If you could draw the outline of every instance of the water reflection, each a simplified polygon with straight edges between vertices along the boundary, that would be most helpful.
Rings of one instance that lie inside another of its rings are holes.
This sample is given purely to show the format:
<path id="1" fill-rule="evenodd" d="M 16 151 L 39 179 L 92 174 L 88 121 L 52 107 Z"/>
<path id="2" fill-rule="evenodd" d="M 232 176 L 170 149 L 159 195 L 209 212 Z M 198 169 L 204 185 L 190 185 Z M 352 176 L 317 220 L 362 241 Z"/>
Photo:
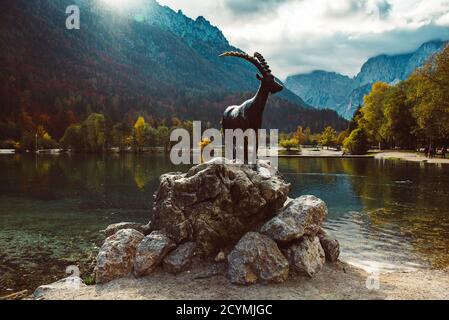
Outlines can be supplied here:
<path id="1" fill-rule="evenodd" d="M 282 170 L 293 184 L 293 192 L 295 196 L 303 194 L 314 194 L 326 201 L 330 209 L 330 216 L 326 226 L 334 232 L 341 241 L 343 258 L 366 269 L 395 270 L 405 270 L 426 267 L 442 268 L 449 265 L 449 168 L 398 161 L 378 161 L 370 159 L 280 159 L 280 165 Z"/>
<path id="2" fill-rule="evenodd" d="M 150 218 L 152 196 L 158 185 L 160 173 L 174 171 L 185 171 L 187 167 L 174 167 L 164 156 L 138 155 L 112 155 L 104 156 L 84 155 L 38 156 L 15 155 L 0 157 L 0 294 L 8 288 L 16 290 L 32 287 L 62 276 L 67 265 L 81 261 L 88 262 L 102 240 L 98 232 L 109 224 L 121 221 L 147 222 Z M 292 184 L 292 195 L 314 194 L 327 202 L 330 212 L 326 226 L 340 239 L 343 259 L 368 269 L 394 270 L 427 267 L 449 267 L 449 168 L 395 161 L 376 161 L 372 159 L 280 158 L 279 163 L 281 171 Z"/>

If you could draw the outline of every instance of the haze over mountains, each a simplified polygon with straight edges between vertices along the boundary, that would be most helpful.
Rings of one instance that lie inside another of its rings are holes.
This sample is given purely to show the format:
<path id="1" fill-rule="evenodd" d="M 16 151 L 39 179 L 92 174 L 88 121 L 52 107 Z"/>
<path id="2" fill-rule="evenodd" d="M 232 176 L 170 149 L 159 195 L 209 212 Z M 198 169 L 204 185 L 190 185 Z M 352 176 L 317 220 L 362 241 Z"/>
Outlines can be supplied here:
<path id="1" fill-rule="evenodd" d="M 316 71 L 306 74 L 300 74 L 288 77 L 285 83 L 287 87 L 302 98 L 307 104 L 315 106 L 318 108 L 327 108 L 335 110 L 341 115 L 348 119 L 352 117 L 355 111 L 363 102 L 363 97 L 370 92 L 373 83 L 380 81 L 388 83 L 395 83 L 399 81 L 407 79 L 416 68 L 421 67 L 430 56 L 442 50 L 447 42 L 436 40 L 422 44 L 416 51 L 410 53 L 397 55 L 379 55 L 368 60 L 362 67 L 360 72 L 353 78 L 333 72 L 321 71 Z"/>
<path id="2" fill-rule="evenodd" d="M 143 113 L 159 119 L 175 118 L 206 121 L 217 128 L 220 124 L 221 116 L 225 106 L 239 103 L 254 94 L 258 84 L 255 68 L 243 60 L 217 57 L 223 51 L 236 50 L 227 40 L 219 29 L 213 26 L 202 16 L 193 21 L 182 13 L 160 5 L 155 0 L 147 1 L 145 9 L 127 12 L 106 10 L 99 0 L 14 0 L 5 5 L 0 13 L 1 24 L 0 41 L 0 122 L 17 122 L 17 115 L 26 110 L 34 120 L 45 115 L 53 125 L 48 129 L 54 138 L 60 138 L 66 125 L 67 112 L 71 111 L 80 122 L 91 112 L 103 112 L 114 122 L 135 118 L 136 114 Z M 346 121 L 330 110 L 317 110 L 309 106 L 299 97 L 286 89 L 281 94 L 271 97 L 264 116 L 266 128 L 278 128 L 284 131 L 294 130 L 298 125 L 310 126 L 312 131 L 319 132 L 328 124 L 339 130 L 346 128 Z M 75 2 L 81 7 L 81 30 L 67 30 L 65 26 L 65 8 Z"/>

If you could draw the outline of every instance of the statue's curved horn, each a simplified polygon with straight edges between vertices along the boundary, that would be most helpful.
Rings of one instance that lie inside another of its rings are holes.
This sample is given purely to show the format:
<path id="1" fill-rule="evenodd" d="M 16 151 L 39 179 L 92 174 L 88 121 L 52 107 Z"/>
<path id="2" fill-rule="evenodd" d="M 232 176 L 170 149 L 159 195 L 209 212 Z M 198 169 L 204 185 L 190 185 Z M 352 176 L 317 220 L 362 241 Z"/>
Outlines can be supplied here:
<path id="1" fill-rule="evenodd" d="M 229 51 L 231 52 L 226 52 L 220 55 L 220 57 L 236 57 L 241 58 L 251 63 L 255 66 L 256 66 L 263 76 L 265 76 L 270 73 L 268 72 L 269 68 L 267 70 L 259 61 L 259 60 L 245 53 L 241 52 Z"/>
<path id="2" fill-rule="evenodd" d="M 255 51 L 254 56 L 260 63 L 266 72 L 267 74 L 271 74 L 271 70 L 268 64 L 265 59 L 260 53 L 256 52 Z"/>

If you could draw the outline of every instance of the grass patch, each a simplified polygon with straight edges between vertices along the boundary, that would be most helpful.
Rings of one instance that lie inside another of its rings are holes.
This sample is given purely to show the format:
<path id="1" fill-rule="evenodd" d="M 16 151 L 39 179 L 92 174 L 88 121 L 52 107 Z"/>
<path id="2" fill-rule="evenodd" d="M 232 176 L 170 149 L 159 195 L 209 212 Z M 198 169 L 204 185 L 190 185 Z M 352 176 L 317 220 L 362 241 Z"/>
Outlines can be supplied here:
<path id="1" fill-rule="evenodd" d="M 95 277 L 91 275 L 85 277 L 84 276 L 83 281 L 86 285 L 91 286 L 96 284 Z"/>

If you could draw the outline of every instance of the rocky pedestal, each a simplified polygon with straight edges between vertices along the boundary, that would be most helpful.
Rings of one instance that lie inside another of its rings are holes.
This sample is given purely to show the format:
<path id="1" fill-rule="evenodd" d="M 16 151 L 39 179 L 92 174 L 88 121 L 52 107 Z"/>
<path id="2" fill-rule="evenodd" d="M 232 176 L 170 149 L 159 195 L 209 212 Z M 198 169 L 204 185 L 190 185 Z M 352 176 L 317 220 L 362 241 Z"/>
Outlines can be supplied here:
<path id="1" fill-rule="evenodd" d="M 316 276 L 326 262 L 335 262 L 339 257 L 339 242 L 321 228 L 328 213 L 326 203 L 313 196 L 304 196 L 294 199 L 288 198 L 290 184 L 267 162 L 261 161 L 254 167 L 243 165 L 219 157 L 209 162 L 192 167 L 187 173 L 173 173 L 162 175 L 160 185 L 155 195 L 152 220 L 149 224 L 125 223 L 112 225 L 105 230 L 108 237 L 99 252 L 95 270 L 96 282 L 101 283 L 132 274 L 138 277 L 149 275 L 162 265 L 164 271 L 175 274 L 195 268 L 196 262 L 209 263 L 215 267 L 222 265 L 230 281 L 237 284 L 268 283 L 279 283 L 285 281 L 289 275 L 301 274 L 310 277 Z"/>
<path id="2" fill-rule="evenodd" d="M 164 230 L 175 242 L 195 241 L 198 246 L 198 251 L 204 254 L 216 253 L 219 249 L 239 240 L 244 234 L 273 216 L 276 211 L 284 205 L 291 187 L 267 162 L 259 163 L 257 171 L 243 164 L 237 164 L 222 158 L 218 158 L 210 162 L 193 167 L 186 174 L 167 174 L 162 176 L 159 188 L 155 196 L 154 211 L 152 226 L 155 230 Z"/>

